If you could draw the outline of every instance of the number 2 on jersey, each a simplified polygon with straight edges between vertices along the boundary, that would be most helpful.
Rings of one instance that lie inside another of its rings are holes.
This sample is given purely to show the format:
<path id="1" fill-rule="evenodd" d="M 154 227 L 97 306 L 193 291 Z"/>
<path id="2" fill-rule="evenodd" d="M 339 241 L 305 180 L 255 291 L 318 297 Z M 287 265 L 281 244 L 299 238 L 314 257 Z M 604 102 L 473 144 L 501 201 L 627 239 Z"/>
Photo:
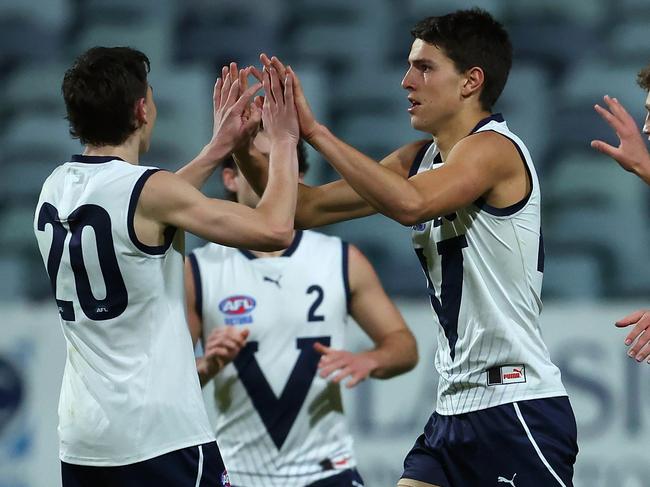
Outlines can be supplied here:
<path id="1" fill-rule="evenodd" d="M 441 258 L 441 271 L 442 275 L 441 284 L 440 299 L 438 299 L 428 268 L 427 261 L 423 249 L 415 249 L 416 253 L 421 264 L 427 279 L 430 300 L 448 340 L 452 361 L 455 357 L 455 347 L 458 337 L 458 322 L 462 295 L 463 273 L 463 256 L 462 249 L 468 246 L 466 235 L 460 235 L 437 243 L 437 251 Z"/>
<path id="2" fill-rule="evenodd" d="M 127 307 L 128 293 L 119 268 L 113 242 L 110 216 L 104 208 L 96 205 L 83 205 L 73 211 L 68 217 L 69 232 L 61 223 L 57 209 L 49 203 L 44 203 L 39 212 L 37 224 L 38 231 L 44 231 L 46 225 L 50 224 L 53 230 L 52 242 L 47 262 L 47 270 L 62 320 L 75 321 L 75 315 L 72 302 L 56 299 L 57 278 L 65 246 L 65 241 L 70 231 L 71 235 L 68 245 L 71 269 L 73 273 L 77 296 L 83 313 L 90 319 L 96 321 L 112 319 L 122 314 Z M 106 295 L 105 299 L 96 299 L 93 295 L 87 269 L 83 259 L 82 238 L 83 229 L 87 226 L 91 227 L 95 235 L 101 273 L 105 283 Z"/>

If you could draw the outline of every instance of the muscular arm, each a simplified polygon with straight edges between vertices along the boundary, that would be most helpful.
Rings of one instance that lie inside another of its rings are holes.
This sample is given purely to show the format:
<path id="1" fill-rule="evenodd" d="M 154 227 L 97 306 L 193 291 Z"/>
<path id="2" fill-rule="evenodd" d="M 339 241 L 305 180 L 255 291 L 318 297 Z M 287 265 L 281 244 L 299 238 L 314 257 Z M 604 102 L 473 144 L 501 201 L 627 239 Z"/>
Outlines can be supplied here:
<path id="1" fill-rule="evenodd" d="M 295 146 L 289 144 L 281 145 L 276 143 L 271 155 L 271 176 L 268 189 L 255 209 L 232 202 L 208 198 L 175 174 L 161 171 L 154 174 L 146 182 L 139 200 L 137 211 L 143 218 L 184 229 L 207 240 L 231 246 L 260 250 L 278 250 L 289 246 L 292 238 L 297 174 Z M 274 160 L 285 160 L 283 164 L 275 164 Z"/>
<path id="2" fill-rule="evenodd" d="M 343 179 L 318 186 L 298 185 L 298 199 L 295 222 L 296 228 L 311 228 L 362 217 L 377 213 L 375 209 L 355 191 L 347 181 Z M 258 194 L 262 194 L 266 185 L 268 169 L 268 162 L 265 156 L 252 145 L 248 149 L 235 152 L 235 160 L 247 179 Z M 387 156 L 378 164 L 406 179 L 412 163 L 418 151 L 427 141 L 418 141 L 406 145 Z"/>
<path id="3" fill-rule="evenodd" d="M 350 313 L 364 331 L 372 340 L 375 345 L 373 349 L 358 353 L 354 353 L 344 350 L 337 350 L 316 343 L 315 349 L 323 355 L 319 363 L 320 377 L 328 377 L 334 373 L 332 381 L 338 383 L 348 377 L 347 388 L 353 387 L 369 376 L 384 379 L 399 375 L 412 369 L 417 364 L 418 356 L 416 342 L 399 311 L 385 293 L 374 270 L 368 261 L 356 247 L 349 246 Z"/>
<path id="4" fill-rule="evenodd" d="M 409 179 L 380 165 L 339 139 L 321 125 L 310 142 L 336 169 L 355 191 L 379 212 L 405 225 L 411 225 L 453 212 L 468 205 L 493 190 L 497 184 L 525 175 L 520 158 L 511 142 L 495 132 L 482 132 L 465 138 L 458 142 L 450 152 L 444 165 L 434 171 L 426 171 Z"/>

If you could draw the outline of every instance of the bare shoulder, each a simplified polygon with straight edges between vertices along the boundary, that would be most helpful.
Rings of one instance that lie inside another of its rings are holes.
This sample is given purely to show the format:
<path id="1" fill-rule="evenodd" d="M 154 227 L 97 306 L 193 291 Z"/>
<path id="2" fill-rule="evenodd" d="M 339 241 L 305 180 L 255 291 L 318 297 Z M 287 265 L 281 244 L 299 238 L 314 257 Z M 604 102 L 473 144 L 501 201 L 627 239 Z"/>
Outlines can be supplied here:
<path id="1" fill-rule="evenodd" d="M 503 135 L 494 131 L 482 131 L 470 135 L 460 140 L 451 150 L 448 158 L 448 162 L 459 163 L 461 162 L 467 165 L 474 165 L 479 162 L 482 167 L 493 169 L 501 169 L 505 171 L 522 168 L 521 157 L 514 143 L 509 139 Z"/>
<path id="2" fill-rule="evenodd" d="M 144 184 L 138 204 L 138 209 L 146 213 L 152 211 L 170 206 L 174 206 L 190 194 L 199 193 L 193 187 L 182 178 L 172 172 L 161 170 L 151 175 Z"/>

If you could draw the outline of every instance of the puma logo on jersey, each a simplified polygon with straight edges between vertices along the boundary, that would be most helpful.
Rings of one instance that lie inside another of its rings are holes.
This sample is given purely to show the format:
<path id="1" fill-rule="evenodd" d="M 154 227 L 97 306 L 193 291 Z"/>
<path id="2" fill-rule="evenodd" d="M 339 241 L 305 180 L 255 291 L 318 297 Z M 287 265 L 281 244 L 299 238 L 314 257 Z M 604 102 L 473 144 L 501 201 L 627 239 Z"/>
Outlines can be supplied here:
<path id="1" fill-rule="evenodd" d="M 521 383 L 526 382 L 525 366 L 517 364 L 518 365 L 505 365 L 491 368 L 487 372 L 488 377 L 487 382 L 488 386 L 499 385 L 503 385 L 515 383 Z"/>
<path id="2" fill-rule="evenodd" d="M 513 479 L 508 479 L 504 477 L 500 476 L 498 478 L 498 483 L 506 483 L 511 485 L 514 487 L 516 487 L 514 480 L 517 474 L 515 473 L 512 478 Z"/>
<path id="3" fill-rule="evenodd" d="M 265 282 L 269 282 L 273 283 L 278 286 L 277 287 L 281 289 L 280 280 L 282 276 L 280 275 L 279 275 L 276 280 L 273 279 L 267 276 L 264 276 L 263 281 Z"/>

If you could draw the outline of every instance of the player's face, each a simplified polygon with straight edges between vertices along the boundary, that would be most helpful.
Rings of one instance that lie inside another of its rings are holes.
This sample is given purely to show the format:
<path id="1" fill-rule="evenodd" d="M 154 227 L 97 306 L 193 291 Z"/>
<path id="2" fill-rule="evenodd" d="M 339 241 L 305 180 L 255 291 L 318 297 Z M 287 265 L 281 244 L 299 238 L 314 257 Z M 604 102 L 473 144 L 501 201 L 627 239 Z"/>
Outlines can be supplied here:
<path id="1" fill-rule="evenodd" d="M 648 136 L 648 140 L 650 140 L 650 91 L 648 91 L 648 95 L 645 100 L 645 107 L 646 111 L 645 122 L 643 125 L 643 133 L 647 135 Z"/>
<path id="2" fill-rule="evenodd" d="M 461 105 L 462 98 L 461 93 L 462 85 L 465 79 L 456 69 L 451 59 L 447 57 L 441 49 L 420 39 L 415 39 L 412 45 L 408 60 L 409 68 L 402 81 L 402 87 L 407 90 L 410 103 L 408 110 L 413 128 L 433 134 L 444 124 L 446 120 L 457 112 Z"/>
<path id="3" fill-rule="evenodd" d="M 143 125 L 143 135 L 140 144 L 140 153 L 146 153 L 149 149 L 153 130 L 157 116 L 157 110 L 154 102 L 152 89 L 149 85 L 145 99 L 146 119 L 146 124 Z"/>

